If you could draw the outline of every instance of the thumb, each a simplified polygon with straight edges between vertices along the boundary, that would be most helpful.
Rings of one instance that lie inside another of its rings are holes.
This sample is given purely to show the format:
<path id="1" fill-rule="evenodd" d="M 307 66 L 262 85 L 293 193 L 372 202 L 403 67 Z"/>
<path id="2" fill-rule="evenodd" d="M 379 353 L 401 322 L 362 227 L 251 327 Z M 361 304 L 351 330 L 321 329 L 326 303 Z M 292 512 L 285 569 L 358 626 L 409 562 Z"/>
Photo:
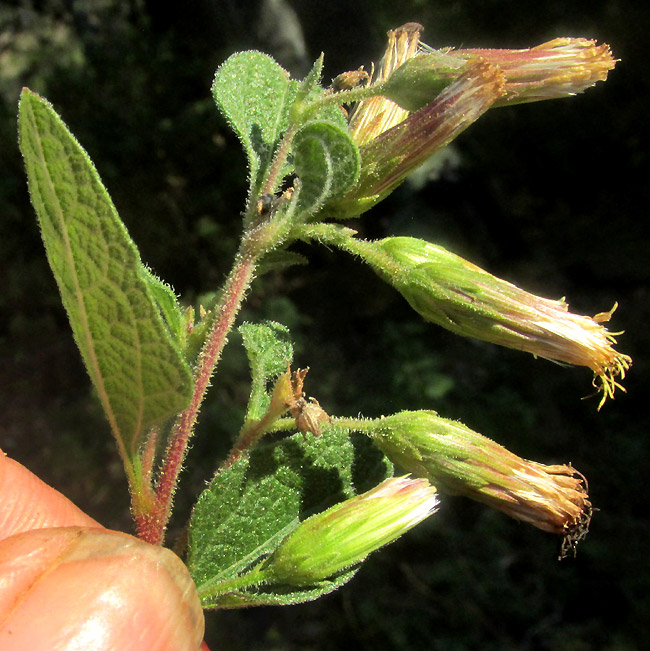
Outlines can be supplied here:
<path id="1" fill-rule="evenodd" d="M 0 518 L 0 539 L 28 530 L 49 527 L 79 526 L 86 527 L 99 527 L 102 526 L 83 512 L 64 496 L 46 484 L 22 465 L 8 457 L 0 450 Z"/>
<path id="2" fill-rule="evenodd" d="M 87 648 L 99 651 L 119 649 L 125 651 L 196 651 L 200 646 L 204 630 L 203 614 L 194 584 L 183 562 L 170 550 L 148 544 L 126 534 L 94 528 L 67 527 L 32 530 L 0 541 L 0 649 L 45 649 L 56 651 Z"/>
<path id="3" fill-rule="evenodd" d="M 54 651 L 88 648 L 99 651 L 114 649 L 140 651 L 181 651 L 198 649 L 203 634 L 204 620 L 196 589 L 184 564 L 170 550 L 150 545 L 128 535 L 104 529 L 60 493 L 46 484 L 20 464 L 9 458 L 0 450 L 0 610 L 0 651 L 11 649 L 46 649 Z"/>

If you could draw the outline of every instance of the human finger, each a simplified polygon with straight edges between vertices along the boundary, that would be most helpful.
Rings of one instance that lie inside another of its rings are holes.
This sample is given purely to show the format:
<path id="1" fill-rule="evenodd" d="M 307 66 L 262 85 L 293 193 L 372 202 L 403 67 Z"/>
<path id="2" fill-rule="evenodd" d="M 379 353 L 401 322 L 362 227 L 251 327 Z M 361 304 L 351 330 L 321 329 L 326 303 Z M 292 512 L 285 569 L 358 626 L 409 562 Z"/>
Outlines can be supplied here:
<path id="1" fill-rule="evenodd" d="M 96 521 L 82 511 L 63 495 L 45 483 L 19 463 L 8 457 L 0 450 L 0 518 L 0 539 L 33 529 L 52 527 L 78 526 L 87 527 L 102 527 Z"/>
<path id="2" fill-rule="evenodd" d="M 196 588 L 183 562 L 170 550 L 145 543 L 127 534 L 95 528 L 66 527 L 32 530 L 0 541 L 0 649 L 46 649 L 54 651 L 77 649 L 136 651 L 196 651 L 200 647 L 204 629 L 204 619 Z"/>

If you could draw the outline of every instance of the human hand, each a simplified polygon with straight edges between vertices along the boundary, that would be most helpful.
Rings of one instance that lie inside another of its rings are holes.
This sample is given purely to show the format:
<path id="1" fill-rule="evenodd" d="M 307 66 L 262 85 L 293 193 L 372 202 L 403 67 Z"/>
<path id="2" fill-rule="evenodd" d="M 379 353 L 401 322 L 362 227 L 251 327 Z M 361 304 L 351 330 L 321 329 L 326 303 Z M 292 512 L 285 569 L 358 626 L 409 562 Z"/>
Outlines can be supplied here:
<path id="1" fill-rule="evenodd" d="M 170 550 L 148 544 L 126 534 L 105 529 L 58 492 L 48 486 L 20 464 L 10 459 L 0 450 L 0 651 L 44 650 L 59 651 L 75 649 L 134 651 L 195 651 L 200 648 L 204 630 L 204 618 L 196 590 L 184 564 Z"/>

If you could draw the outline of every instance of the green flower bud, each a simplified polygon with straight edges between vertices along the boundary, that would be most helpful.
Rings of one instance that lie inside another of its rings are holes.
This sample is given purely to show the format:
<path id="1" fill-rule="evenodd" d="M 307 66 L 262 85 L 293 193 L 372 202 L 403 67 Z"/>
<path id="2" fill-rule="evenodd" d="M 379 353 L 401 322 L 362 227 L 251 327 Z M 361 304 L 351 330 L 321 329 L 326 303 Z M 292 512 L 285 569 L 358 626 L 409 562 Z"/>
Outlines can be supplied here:
<path id="1" fill-rule="evenodd" d="M 442 491 L 467 496 L 504 512 L 516 519 L 527 522 L 543 530 L 564 536 L 561 557 L 575 551 L 575 546 L 586 534 L 592 510 L 588 498 L 585 479 L 569 465 L 548 466 L 523 459 L 459 422 L 442 418 L 432 411 L 406 411 L 378 420 L 372 434 L 373 440 L 392 461 L 415 476 L 425 477 Z"/>
<path id="2" fill-rule="evenodd" d="M 603 393 L 599 408 L 617 387 L 624 390 L 615 378 L 623 378 L 631 363 L 631 358 L 614 350 L 615 338 L 600 322 L 609 320 L 615 308 L 592 318 L 570 313 L 566 301 L 545 299 L 529 293 L 508 282 L 495 277 L 473 264 L 439 246 L 412 237 L 394 237 L 371 243 L 358 242 L 359 248 L 355 250 L 404 296 L 411 306 L 428 321 L 435 323 L 459 335 L 473 337 L 507 347 L 525 351 L 550 360 L 589 367 L 593 372 L 597 386 Z"/>
<path id="3" fill-rule="evenodd" d="M 452 82 L 457 78 L 467 64 L 467 57 L 455 55 L 448 50 L 435 50 L 421 44 L 420 48 L 426 48 L 410 58 L 394 72 L 382 86 L 382 94 L 409 112 L 415 112 L 431 102 Z"/>
<path id="4" fill-rule="evenodd" d="M 326 579 L 364 560 L 370 553 L 394 540 L 433 513 L 437 507 L 437 498 L 435 490 L 426 480 L 401 477 L 387 479 L 375 488 L 361 495 L 351 498 L 305 520 L 283 541 L 268 561 L 263 571 L 269 581 L 294 585 L 310 585 Z"/>

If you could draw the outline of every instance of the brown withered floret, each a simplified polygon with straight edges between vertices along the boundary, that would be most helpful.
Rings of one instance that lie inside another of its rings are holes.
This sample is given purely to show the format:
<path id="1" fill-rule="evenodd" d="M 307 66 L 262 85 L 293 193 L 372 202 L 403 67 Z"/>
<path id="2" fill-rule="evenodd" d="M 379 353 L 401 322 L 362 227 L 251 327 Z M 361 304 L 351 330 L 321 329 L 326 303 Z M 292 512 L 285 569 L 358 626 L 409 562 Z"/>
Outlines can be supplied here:
<path id="1" fill-rule="evenodd" d="M 369 73 L 364 70 L 363 66 L 356 70 L 344 72 L 340 74 L 332 80 L 331 88 L 334 92 L 338 92 L 352 89 L 363 84 L 367 84 L 370 79 Z"/>
<path id="2" fill-rule="evenodd" d="M 291 375 L 291 385 L 293 394 L 287 404 L 289 410 L 296 423 L 296 426 L 303 435 L 310 433 L 318 438 L 322 433 L 322 425 L 330 422 L 331 418 L 314 398 L 305 399 L 303 389 L 304 379 L 309 369 L 299 369 Z"/>

